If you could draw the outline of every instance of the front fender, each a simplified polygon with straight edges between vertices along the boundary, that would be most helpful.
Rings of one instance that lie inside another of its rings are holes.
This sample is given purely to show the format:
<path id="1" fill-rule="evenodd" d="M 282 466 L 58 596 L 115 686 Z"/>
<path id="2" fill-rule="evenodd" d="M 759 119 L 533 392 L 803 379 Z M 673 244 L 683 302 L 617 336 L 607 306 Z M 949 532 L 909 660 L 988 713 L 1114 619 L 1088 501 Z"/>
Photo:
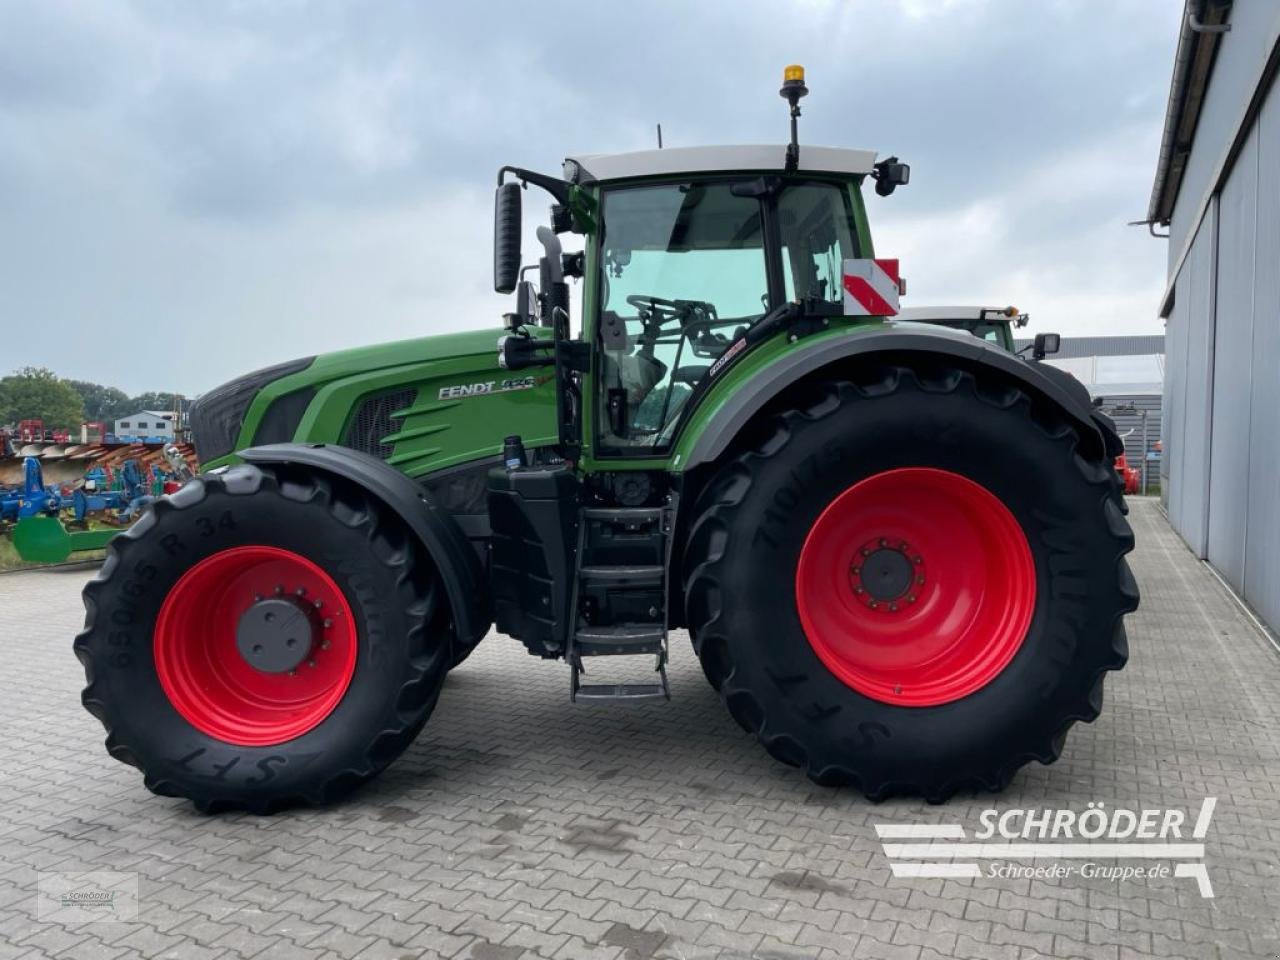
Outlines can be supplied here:
<path id="1" fill-rule="evenodd" d="M 450 604 L 458 640 L 462 647 L 474 646 L 487 631 L 492 621 L 487 582 L 476 553 L 453 518 L 434 504 L 424 488 L 404 474 L 370 455 L 345 447 L 322 444 L 281 443 L 249 448 L 239 453 L 240 459 L 255 464 L 298 464 L 337 476 L 359 486 L 396 513 L 417 537 L 436 564 Z"/>
<path id="2" fill-rule="evenodd" d="M 1087 445 L 1095 446 L 1100 454 L 1114 447 L 1107 425 L 1096 418 L 1087 390 L 1067 374 L 1049 366 L 1024 360 L 999 347 L 964 332 L 945 331 L 932 324 L 892 321 L 801 341 L 761 369 L 720 402 L 714 415 L 702 427 L 681 469 L 686 471 L 720 458 L 742 428 L 784 390 L 800 380 L 855 358 L 876 358 L 910 363 L 912 359 L 935 360 L 942 358 L 967 369 L 988 371 L 1012 382 L 1034 396 L 1057 406 L 1076 427 Z"/>

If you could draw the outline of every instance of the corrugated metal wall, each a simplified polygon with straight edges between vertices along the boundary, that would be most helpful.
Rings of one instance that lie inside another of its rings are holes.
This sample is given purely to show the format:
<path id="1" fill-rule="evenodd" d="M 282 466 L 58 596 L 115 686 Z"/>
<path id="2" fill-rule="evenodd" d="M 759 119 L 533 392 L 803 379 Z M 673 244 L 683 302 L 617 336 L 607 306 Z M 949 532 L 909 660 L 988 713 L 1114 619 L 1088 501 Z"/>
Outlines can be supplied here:
<path id="1" fill-rule="evenodd" d="M 1169 471 L 1167 507 L 1171 522 L 1201 559 L 1206 556 L 1209 469 L 1210 394 L 1214 367 L 1214 270 L 1217 236 L 1217 204 L 1210 207 L 1177 280 L 1174 311 L 1167 326 L 1165 456 Z"/>
<path id="2" fill-rule="evenodd" d="M 1250 533 L 1246 546 L 1244 593 L 1269 623 L 1280 629 L 1280 92 L 1273 86 L 1259 119 L 1258 162 L 1259 173 L 1254 246 L 1255 273 L 1251 357 L 1251 416 L 1249 462 L 1249 513 Z"/>
<path id="3" fill-rule="evenodd" d="M 1162 440 L 1162 398 L 1158 395 L 1108 395 L 1103 409 L 1115 422 L 1119 434 L 1123 437 L 1128 461 L 1131 466 L 1143 469 L 1143 463 L 1147 464 L 1149 490 L 1164 484 L 1159 474 L 1160 461 L 1144 459 L 1143 439 L 1144 429 L 1142 413 L 1146 414 L 1146 454 L 1155 454 L 1158 442 Z"/>
<path id="4" fill-rule="evenodd" d="M 1172 524 L 1199 555 L 1206 558 L 1273 628 L 1280 629 L 1280 96 L 1273 87 L 1221 191 L 1209 207 L 1175 283 L 1175 305 L 1167 323 L 1164 446 L 1168 487 L 1166 502 Z M 1178 199 L 1179 208 L 1197 206 L 1201 197 L 1184 189 Z"/>

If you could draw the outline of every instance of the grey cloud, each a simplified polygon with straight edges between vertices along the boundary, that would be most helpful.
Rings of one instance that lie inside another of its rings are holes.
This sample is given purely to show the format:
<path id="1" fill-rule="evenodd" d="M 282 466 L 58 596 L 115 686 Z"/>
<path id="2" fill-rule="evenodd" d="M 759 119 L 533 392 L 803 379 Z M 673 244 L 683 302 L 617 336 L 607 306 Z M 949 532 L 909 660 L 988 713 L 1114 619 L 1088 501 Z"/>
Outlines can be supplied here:
<path id="1" fill-rule="evenodd" d="M 785 106 L 775 93 L 782 64 L 804 62 L 813 92 L 804 103 L 801 140 L 895 151 L 913 164 L 913 185 L 886 201 L 870 196 L 869 208 L 887 238 L 953 223 L 973 207 L 998 211 L 1001 222 L 962 248 L 916 243 L 931 259 L 909 265 L 918 290 L 954 290 L 961 278 L 1013 273 L 1042 278 L 1047 296 L 1068 266 L 1073 277 L 1125 274 L 1138 291 L 1161 269 L 1164 248 L 1120 222 L 1141 210 L 1149 183 L 1176 29 L 1174 14 L 1159 15 L 1146 0 L 890 2 L 529 4 L 321 3 L 82 4 L 29 2 L 0 7 L 0 307 L 5 318 L 60 333 L 6 343 L 0 366 L 36 363 L 129 388 L 205 389 L 244 368 L 317 349 L 493 323 L 505 304 L 488 291 L 488 191 L 498 165 L 512 163 L 554 171 L 565 153 L 649 147 L 660 120 L 669 145 L 785 139 Z M 1060 185 L 1036 179 L 1044 171 L 1059 171 Z M 141 348 L 116 347 L 145 331 Z"/>

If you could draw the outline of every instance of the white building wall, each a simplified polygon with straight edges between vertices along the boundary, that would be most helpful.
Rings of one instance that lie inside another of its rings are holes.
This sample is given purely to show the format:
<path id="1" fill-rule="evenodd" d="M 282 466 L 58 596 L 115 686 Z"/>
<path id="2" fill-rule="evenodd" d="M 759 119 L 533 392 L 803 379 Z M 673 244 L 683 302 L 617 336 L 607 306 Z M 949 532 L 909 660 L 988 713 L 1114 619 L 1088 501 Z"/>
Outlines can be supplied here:
<path id="1" fill-rule="evenodd" d="M 1273 629 L 1280 630 L 1280 96 L 1274 83 L 1220 192 L 1197 224 L 1203 195 L 1249 101 L 1262 66 L 1280 34 L 1280 3 L 1237 0 L 1231 18 L 1233 29 L 1220 50 L 1172 224 L 1171 255 L 1175 256 L 1189 230 L 1196 234 L 1175 281 L 1175 302 L 1166 329 L 1165 464 L 1169 489 L 1166 500 L 1171 523 L 1198 554 L 1205 557 Z"/>
<path id="2" fill-rule="evenodd" d="M 1189 234 L 1195 232 L 1200 202 L 1210 188 L 1222 157 L 1234 138 L 1240 121 L 1254 90 L 1257 80 L 1280 33 L 1280 3 L 1275 0 L 1235 0 L 1230 13 L 1231 30 L 1223 35 L 1196 130 L 1193 150 L 1189 158 L 1170 226 L 1169 256 L 1171 269 Z"/>

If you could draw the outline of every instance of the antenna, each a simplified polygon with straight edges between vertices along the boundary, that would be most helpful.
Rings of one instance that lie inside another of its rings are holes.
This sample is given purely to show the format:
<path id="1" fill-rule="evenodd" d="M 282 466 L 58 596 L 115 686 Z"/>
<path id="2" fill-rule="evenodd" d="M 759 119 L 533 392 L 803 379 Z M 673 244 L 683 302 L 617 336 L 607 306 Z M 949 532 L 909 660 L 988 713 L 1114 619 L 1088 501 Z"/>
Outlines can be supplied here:
<path id="1" fill-rule="evenodd" d="M 805 84 L 805 74 L 804 67 L 800 65 L 789 65 L 784 68 L 784 82 L 778 93 L 790 103 L 790 125 L 791 139 L 786 150 L 785 167 L 786 172 L 794 172 L 798 167 L 799 150 L 798 143 L 798 129 L 797 120 L 800 115 L 799 100 L 809 92 Z"/>
<path id="2" fill-rule="evenodd" d="M 659 122 L 656 126 L 657 138 L 658 149 L 663 149 L 663 145 L 662 128 Z"/>

